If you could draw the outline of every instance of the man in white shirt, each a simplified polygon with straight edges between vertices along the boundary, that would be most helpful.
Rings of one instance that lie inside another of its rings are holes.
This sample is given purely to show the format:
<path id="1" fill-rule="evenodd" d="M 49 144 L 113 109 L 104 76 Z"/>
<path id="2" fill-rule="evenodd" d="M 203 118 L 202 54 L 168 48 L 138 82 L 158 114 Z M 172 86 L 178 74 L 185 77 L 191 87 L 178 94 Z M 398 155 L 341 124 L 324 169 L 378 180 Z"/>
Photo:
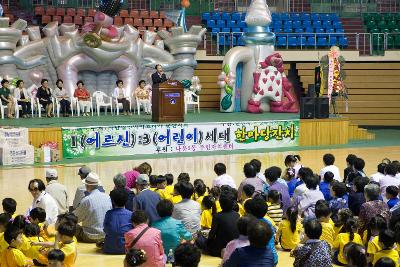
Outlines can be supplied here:
<path id="1" fill-rule="evenodd" d="M 333 173 L 334 175 L 334 179 L 341 182 L 342 180 L 340 176 L 339 168 L 337 166 L 333 165 L 335 161 L 335 159 L 334 155 L 330 154 L 326 154 L 323 156 L 323 160 L 325 167 L 321 169 L 320 174 L 321 179 L 323 179 L 325 173 L 329 171 Z"/>
<path id="2" fill-rule="evenodd" d="M 58 208 L 58 212 L 59 214 L 63 214 L 69 211 L 68 195 L 67 190 L 65 186 L 58 182 L 58 177 L 57 170 L 55 169 L 46 169 L 46 179 L 47 183 L 46 192 L 50 194 L 53 197 L 57 204 Z"/>
<path id="3" fill-rule="evenodd" d="M 379 182 L 380 184 L 380 193 L 383 198 L 384 202 L 387 202 L 386 193 L 386 188 L 391 185 L 396 186 L 398 187 L 400 184 L 400 179 L 399 179 L 395 177 L 398 172 L 397 173 L 397 168 L 396 164 L 392 163 L 391 163 L 387 165 L 385 169 L 385 176 L 381 178 Z"/>
<path id="4" fill-rule="evenodd" d="M 232 177 L 227 174 L 226 173 L 226 168 L 225 164 L 221 163 L 217 163 L 214 167 L 214 171 L 218 176 L 213 181 L 213 187 L 220 187 L 223 185 L 227 185 L 231 187 L 236 189 L 236 185 Z"/>
<path id="5" fill-rule="evenodd" d="M 29 182 L 28 189 L 33 196 L 33 200 L 32 204 L 27 213 L 28 214 L 33 208 L 40 207 L 46 211 L 46 224 L 53 224 L 57 221 L 58 211 L 57 203 L 51 195 L 45 191 L 46 187 L 43 181 L 39 179 L 34 179 Z"/>
<path id="6" fill-rule="evenodd" d="M 380 163 L 377 167 L 377 173 L 373 174 L 372 176 L 371 174 L 371 181 L 373 181 L 379 183 L 380 183 L 380 179 L 384 177 L 385 176 L 384 171 L 385 173 L 385 169 L 387 165 L 386 163 Z"/>
<path id="7" fill-rule="evenodd" d="M 172 216 L 174 219 L 181 220 L 186 230 L 193 234 L 200 230 L 201 210 L 200 204 L 196 201 L 192 200 L 191 197 L 194 192 L 194 188 L 192 184 L 186 182 L 182 182 L 179 186 L 179 192 L 182 197 L 182 201 L 174 205 L 174 208 Z"/>

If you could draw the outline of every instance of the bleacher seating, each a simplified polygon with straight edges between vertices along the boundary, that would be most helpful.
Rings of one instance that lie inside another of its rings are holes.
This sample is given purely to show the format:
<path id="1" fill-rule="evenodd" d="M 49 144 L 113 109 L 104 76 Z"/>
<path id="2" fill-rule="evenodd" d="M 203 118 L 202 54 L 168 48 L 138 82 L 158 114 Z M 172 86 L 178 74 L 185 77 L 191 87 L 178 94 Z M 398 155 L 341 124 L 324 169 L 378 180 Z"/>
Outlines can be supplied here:
<path id="1" fill-rule="evenodd" d="M 168 30 L 174 26 L 173 22 L 166 18 L 165 12 L 161 11 L 160 12 L 156 11 L 136 10 L 131 10 L 121 9 L 119 15 L 114 17 L 114 25 L 119 26 L 126 24 L 129 24 L 137 28 L 141 31 L 150 30 L 150 31 L 161 30 Z M 38 22 L 43 26 L 52 21 L 57 21 L 60 23 L 74 23 L 80 26 L 86 23 L 94 21 L 94 17 L 96 13 L 95 9 L 69 8 L 59 8 L 49 7 L 45 8 L 41 6 L 36 6 L 34 12 Z"/>
<path id="2" fill-rule="evenodd" d="M 323 48 L 334 45 L 345 47 L 348 45 L 341 22 L 336 13 L 272 13 L 272 22 L 269 29 L 276 34 L 276 46 L 281 47 L 297 48 L 300 47 L 318 47 Z M 242 33 L 247 31 L 247 24 L 244 22 L 246 13 L 230 12 L 207 12 L 202 14 L 202 21 L 214 38 L 219 32 L 219 46 L 244 45 L 241 37 Z"/>
<path id="3" fill-rule="evenodd" d="M 400 13 L 364 13 L 363 16 L 364 25 L 368 32 L 372 34 L 372 42 L 374 50 L 384 50 L 385 35 L 386 35 L 387 49 L 400 49 Z"/>

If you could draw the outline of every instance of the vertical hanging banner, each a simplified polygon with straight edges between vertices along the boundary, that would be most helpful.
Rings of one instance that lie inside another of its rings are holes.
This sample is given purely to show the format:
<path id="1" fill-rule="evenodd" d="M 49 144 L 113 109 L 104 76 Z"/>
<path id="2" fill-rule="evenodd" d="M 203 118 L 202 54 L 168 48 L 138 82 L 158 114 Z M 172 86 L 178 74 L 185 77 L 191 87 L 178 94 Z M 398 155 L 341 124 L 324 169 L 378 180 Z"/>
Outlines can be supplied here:
<path id="1" fill-rule="evenodd" d="M 234 122 L 192 123 L 150 124 L 111 126 L 81 127 L 62 127 L 63 149 L 63 158 L 72 158 L 100 156 L 142 155 L 149 154 L 194 152 L 270 148 L 298 146 L 299 138 L 299 120 L 276 120 L 272 121 Z"/>

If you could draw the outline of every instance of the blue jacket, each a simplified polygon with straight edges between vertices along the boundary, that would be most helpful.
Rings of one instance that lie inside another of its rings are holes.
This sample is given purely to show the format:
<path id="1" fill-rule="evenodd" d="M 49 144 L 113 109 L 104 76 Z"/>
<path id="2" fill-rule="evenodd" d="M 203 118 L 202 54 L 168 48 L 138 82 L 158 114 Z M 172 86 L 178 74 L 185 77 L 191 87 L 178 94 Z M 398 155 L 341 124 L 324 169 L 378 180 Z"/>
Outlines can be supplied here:
<path id="1" fill-rule="evenodd" d="M 138 210 L 144 210 L 149 218 L 149 225 L 150 225 L 154 222 L 160 219 L 160 217 L 156 209 L 157 204 L 161 201 L 160 195 L 159 194 L 154 192 L 149 189 L 146 189 L 137 194 L 133 200 L 133 211 Z"/>
<path id="2" fill-rule="evenodd" d="M 277 252 L 275 246 L 275 229 L 269 220 L 263 218 L 259 220 L 266 222 L 269 225 L 271 229 L 273 234 L 270 240 L 267 245 L 267 249 L 268 247 L 271 251 L 273 255 L 274 263 L 277 264 L 278 262 L 278 257 Z M 243 266 L 245 266 L 244 264 Z M 264 266 L 263 264 L 262 266 Z"/>
<path id="3" fill-rule="evenodd" d="M 113 254 L 125 254 L 125 243 L 124 234 L 133 228 L 131 222 L 132 212 L 124 208 L 114 208 L 108 211 L 107 211 L 105 216 L 104 223 L 104 227 L 105 237 L 103 251 L 104 253 Z"/>
<path id="4" fill-rule="evenodd" d="M 330 184 L 323 181 L 321 181 L 319 187 L 319 189 L 323 194 L 326 201 L 330 201 L 332 197 L 331 196 L 330 191 L 330 187 L 329 189 Z"/>
<path id="5" fill-rule="evenodd" d="M 223 264 L 223 267 L 261 267 L 259 266 L 268 267 L 275 267 L 274 257 L 272 251 L 268 247 L 264 248 L 258 248 L 250 246 L 245 247 L 237 248 L 232 254 L 228 260 Z"/>

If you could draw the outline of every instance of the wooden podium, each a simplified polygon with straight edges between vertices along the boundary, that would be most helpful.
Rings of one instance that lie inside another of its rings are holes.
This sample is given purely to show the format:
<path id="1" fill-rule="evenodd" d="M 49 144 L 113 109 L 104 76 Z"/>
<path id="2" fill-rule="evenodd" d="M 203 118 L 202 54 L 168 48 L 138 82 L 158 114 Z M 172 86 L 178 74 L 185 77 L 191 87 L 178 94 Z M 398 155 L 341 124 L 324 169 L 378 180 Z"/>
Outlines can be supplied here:
<path id="1" fill-rule="evenodd" d="M 170 80 L 152 87 L 152 122 L 184 122 L 184 90 L 182 85 L 179 81 Z"/>

